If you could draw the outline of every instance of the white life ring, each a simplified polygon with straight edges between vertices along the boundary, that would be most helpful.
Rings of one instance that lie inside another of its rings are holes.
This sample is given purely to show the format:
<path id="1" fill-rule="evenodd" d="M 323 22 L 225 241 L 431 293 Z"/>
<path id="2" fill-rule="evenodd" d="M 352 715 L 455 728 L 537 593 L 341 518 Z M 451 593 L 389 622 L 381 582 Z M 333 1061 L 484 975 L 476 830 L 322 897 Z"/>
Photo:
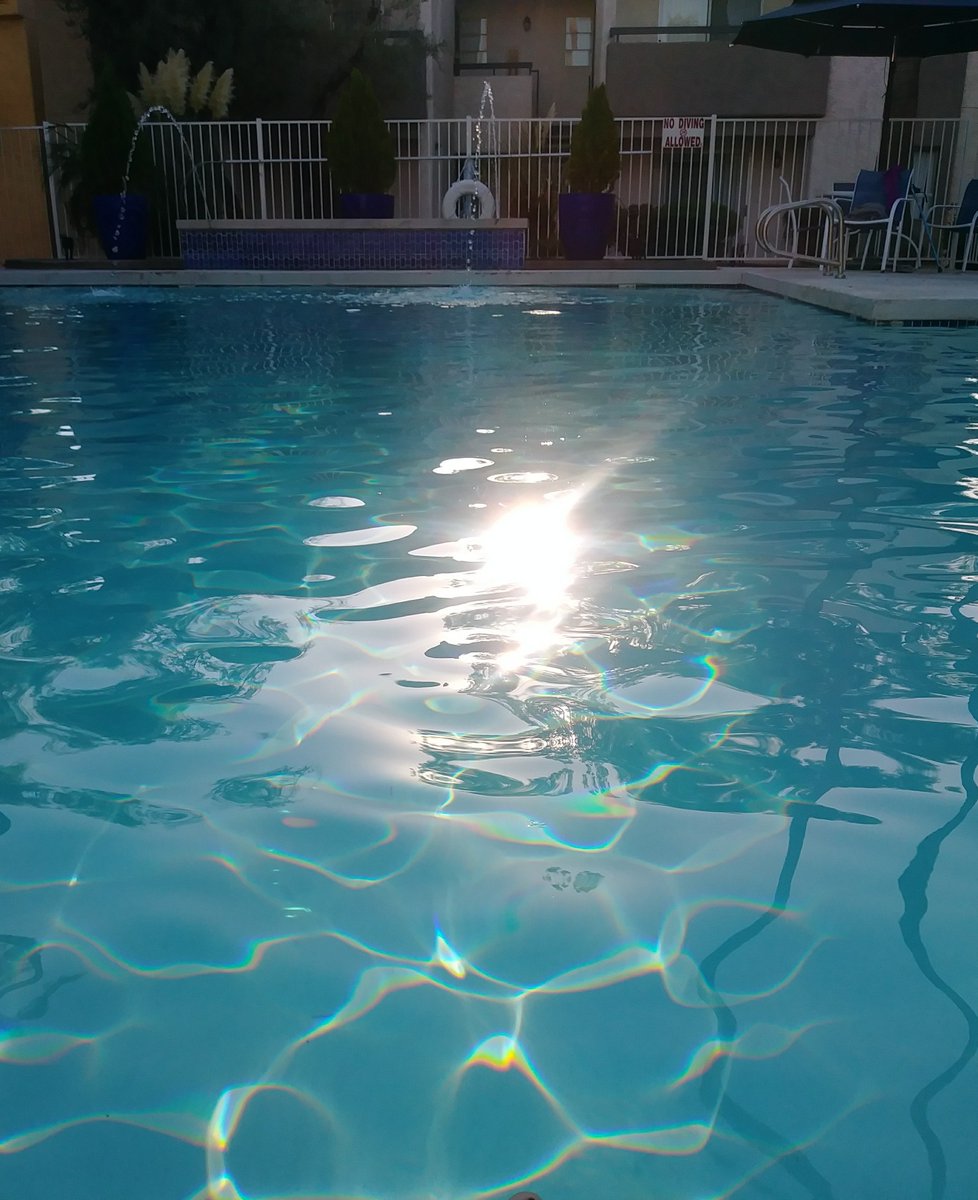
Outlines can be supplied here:
<path id="1" fill-rule="evenodd" d="M 452 185 L 445 194 L 442 206 L 442 216 L 446 219 L 458 219 L 457 202 L 465 196 L 475 196 L 479 209 L 477 220 L 483 221 L 492 219 L 495 214 L 495 201 L 489 188 L 479 181 L 470 179 L 461 179 Z"/>

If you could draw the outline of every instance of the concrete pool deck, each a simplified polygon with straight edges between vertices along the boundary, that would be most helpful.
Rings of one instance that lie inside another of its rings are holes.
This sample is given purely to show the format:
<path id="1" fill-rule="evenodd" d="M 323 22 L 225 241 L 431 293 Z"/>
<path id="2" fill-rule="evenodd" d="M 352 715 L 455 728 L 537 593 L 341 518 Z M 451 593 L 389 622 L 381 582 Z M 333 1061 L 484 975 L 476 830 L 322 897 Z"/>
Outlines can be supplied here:
<path id="1" fill-rule="evenodd" d="M 836 279 L 807 268 L 724 266 L 696 268 L 635 266 L 630 260 L 608 260 L 590 265 L 537 263 L 518 271 L 407 270 L 401 271 L 200 271 L 171 267 L 113 266 L 105 264 L 0 268 L 0 287 L 69 286 L 100 287 L 166 286 L 173 287 L 229 286 L 399 287 L 480 286 L 518 287 L 697 287 L 748 288 L 845 314 L 875 324 L 978 324 L 978 272 L 920 270 L 911 272 L 852 271 L 845 279 Z"/>

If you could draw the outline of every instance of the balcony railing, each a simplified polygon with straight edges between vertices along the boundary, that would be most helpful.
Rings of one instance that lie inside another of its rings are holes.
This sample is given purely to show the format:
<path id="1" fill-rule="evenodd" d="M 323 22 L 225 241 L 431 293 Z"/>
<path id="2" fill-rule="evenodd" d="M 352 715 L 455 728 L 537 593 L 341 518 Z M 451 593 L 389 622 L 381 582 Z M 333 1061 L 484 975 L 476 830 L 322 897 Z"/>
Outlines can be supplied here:
<path id="1" fill-rule="evenodd" d="M 532 80 L 530 86 L 531 94 L 529 115 L 536 116 L 539 110 L 539 71 L 531 61 L 495 61 L 479 63 L 460 62 L 456 60 L 454 66 L 455 77 L 472 77 L 480 80 L 510 77 L 528 77 Z"/>
<path id="2" fill-rule="evenodd" d="M 609 40 L 613 42 L 673 42 L 678 40 L 707 42 L 714 41 L 730 43 L 739 30 L 740 25 L 718 25 L 619 26 L 612 27 L 609 31 Z"/>
<path id="3" fill-rule="evenodd" d="M 532 62 L 517 61 L 483 62 L 461 62 L 456 60 L 454 67 L 454 74 L 506 75 L 537 74 Z"/>

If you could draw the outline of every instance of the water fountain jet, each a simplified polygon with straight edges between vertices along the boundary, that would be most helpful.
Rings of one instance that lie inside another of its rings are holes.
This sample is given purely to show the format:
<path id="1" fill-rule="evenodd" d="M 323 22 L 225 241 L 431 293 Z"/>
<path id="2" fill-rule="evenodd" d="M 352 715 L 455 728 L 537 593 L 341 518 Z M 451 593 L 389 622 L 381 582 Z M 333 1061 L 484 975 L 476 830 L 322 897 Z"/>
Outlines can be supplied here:
<path id="1" fill-rule="evenodd" d="M 117 220 L 113 234 L 110 240 L 110 258 L 118 258 L 121 233 L 124 225 L 128 206 L 130 178 L 138 140 L 145 127 L 154 115 L 164 115 L 176 130 L 188 159 L 193 163 L 193 154 L 180 123 L 173 114 L 165 105 L 155 104 L 147 108 L 137 121 L 136 127 L 133 132 L 123 177 L 123 186 Z M 206 197 L 203 197 L 205 216 L 209 219 L 207 208 Z"/>

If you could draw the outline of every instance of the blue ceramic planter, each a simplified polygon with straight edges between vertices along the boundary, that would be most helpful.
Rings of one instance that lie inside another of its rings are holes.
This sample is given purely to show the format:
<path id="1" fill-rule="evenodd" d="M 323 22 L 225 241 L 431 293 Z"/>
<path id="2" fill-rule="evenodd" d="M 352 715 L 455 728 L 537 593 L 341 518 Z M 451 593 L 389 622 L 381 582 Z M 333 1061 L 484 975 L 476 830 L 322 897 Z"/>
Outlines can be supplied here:
<path id="1" fill-rule="evenodd" d="M 147 250 L 149 227 L 149 204 L 146 195 L 130 193 L 125 198 L 124 210 L 122 194 L 107 194 L 94 197 L 93 204 L 95 220 L 99 241 L 107 257 L 112 260 L 145 259 Z"/>
<path id="2" fill-rule="evenodd" d="M 559 195 L 559 237 L 566 259 L 578 261 L 603 259 L 611 235 L 615 211 L 615 197 L 612 192 L 600 193 L 568 193 Z"/>
<path id="3" fill-rule="evenodd" d="M 341 193 L 339 197 L 339 216 L 344 219 L 385 219 L 392 218 L 394 214 L 394 195 L 379 193 Z"/>

